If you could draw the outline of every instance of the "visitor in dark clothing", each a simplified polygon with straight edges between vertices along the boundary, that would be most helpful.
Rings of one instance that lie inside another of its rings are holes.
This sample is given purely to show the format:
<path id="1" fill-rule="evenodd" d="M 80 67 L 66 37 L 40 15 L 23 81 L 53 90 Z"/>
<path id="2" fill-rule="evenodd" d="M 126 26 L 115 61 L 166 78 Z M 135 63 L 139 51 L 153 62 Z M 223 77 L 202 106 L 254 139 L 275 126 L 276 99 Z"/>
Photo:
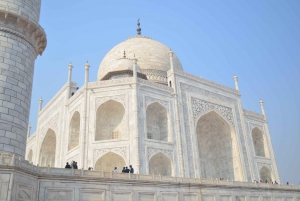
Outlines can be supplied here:
<path id="1" fill-rule="evenodd" d="M 125 169 L 125 173 L 129 173 L 129 170 L 127 166 Z"/>
<path id="2" fill-rule="evenodd" d="M 65 168 L 71 168 L 71 167 L 67 161 Z"/>
<path id="3" fill-rule="evenodd" d="M 122 173 L 125 173 L 125 167 L 123 167 Z"/>
<path id="4" fill-rule="evenodd" d="M 134 167 L 133 169 L 132 165 L 129 166 L 130 173 L 134 173 Z"/>

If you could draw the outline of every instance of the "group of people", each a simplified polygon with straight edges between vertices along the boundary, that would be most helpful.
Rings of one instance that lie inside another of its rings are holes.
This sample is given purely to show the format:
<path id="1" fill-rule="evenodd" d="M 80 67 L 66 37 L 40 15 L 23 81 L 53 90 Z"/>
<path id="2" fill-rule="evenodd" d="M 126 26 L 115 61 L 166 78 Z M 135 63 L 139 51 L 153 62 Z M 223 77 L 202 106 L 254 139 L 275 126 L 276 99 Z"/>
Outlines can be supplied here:
<path id="1" fill-rule="evenodd" d="M 255 183 L 266 183 L 277 184 L 279 183 L 275 181 L 273 182 L 270 178 L 270 181 L 267 180 L 264 182 L 261 180 L 259 182 L 255 180 L 254 181 Z"/>
<path id="2" fill-rule="evenodd" d="M 122 173 L 134 173 L 134 169 L 131 164 L 128 169 L 127 165 L 126 167 L 123 167 Z M 118 170 L 116 166 L 113 171 L 114 172 L 118 172 Z"/>
<path id="3" fill-rule="evenodd" d="M 73 161 L 69 164 L 67 161 L 65 168 L 67 168 L 78 169 L 77 162 L 75 161 Z"/>

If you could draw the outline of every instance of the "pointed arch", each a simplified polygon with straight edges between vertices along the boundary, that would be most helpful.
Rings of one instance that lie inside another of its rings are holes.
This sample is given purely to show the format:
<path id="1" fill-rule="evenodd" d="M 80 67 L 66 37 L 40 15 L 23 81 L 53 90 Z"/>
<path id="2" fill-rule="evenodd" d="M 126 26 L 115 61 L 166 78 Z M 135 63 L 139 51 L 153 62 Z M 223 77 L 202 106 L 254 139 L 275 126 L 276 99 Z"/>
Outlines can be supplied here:
<path id="1" fill-rule="evenodd" d="M 108 172 L 110 172 L 114 170 L 114 167 L 117 167 L 119 174 L 122 170 L 124 166 L 125 167 L 126 165 L 125 160 L 121 156 L 117 154 L 112 152 L 111 152 L 106 153 L 106 154 L 99 158 L 95 164 L 95 165 L 94 169 L 99 171 L 102 170 Z"/>
<path id="2" fill-rule="evenodd" d="M 78 111 L 77 111 L 73 114 L 72 118 L 70 122 L 69 129 L 68 146 L 68 151 L 72 150 L 73 149 L 79 145 L 80 127 L 80 115 Z"/>
<path id="3" fill-rule="evenodd" d="M 125 110 L 124 106 L 120 103 L 114 100 L 109 100 L 104 103 L 98 107 L 96 114 L 96 128 L 95 141 L 114 139 L 119 139 L 124 137 L 125 133 L 125 123 L 124 125 L 125 117 Z"/>
<path id="4" fill-rule="evenodd" d="M 272 178 L 271 172 L 270 169 L 265 166 L 263 166 L 260 170 L 260 181 L 261 179 L 264 183 L 267 179 L 268 183 Z"/>
<path id="5" fill-rule="evenodd" d="M 48 130 L 44 138 L 40 149 L 39 162 L 42 166 L 47 166 L 54 167 L 55 165 L 56 144 L 56 136 L 55 132 L 51 129 L 48 129 Z"/>
<path id="6" fill-rule="evenodd" d="M 30 163 L 34 162 L 32 161 L 33 159 L 33 152 L 31 148 L 27 156 L 27 159 L 29 162 Z"/>
<path id="7" fill-rule="evenodd" d="M 241 174 L 242 172 L 239 153 L 238 145 L 236 136 L 233 128 L 223 117 L 213 110 L 200 116 L 196 124 L 196 134 L 200 161 L 201 173 L 201 178 L 222 178 L 232 180 L 242 180 Z"/>
<path id="8" fill-rule="evenodd" d="M 156 102 L 149 104 L 146 110 L 147 133 L 147 139 L 150 139 L 162 141 L 169 141 L 169 126 L 168 113 L 165 107 L 163 107 L 160 103 Z"/>
<path id="9" fill-rule="evenodd" d="M 256 128 L 252 129 L 252 136 L 253 144 L 255 152 L 255 155 L 258 156 L 264 157 L 268 157 L 268 152 L 266 142 L 263 133 L 259 128 L 255 127 Z"/>
<path id="10" fill-rule="evenodd" d="M 172 162 L 167 156 L 160 152 L 150 158 L 149 165 L 149 174 L 158 174 L 166 176 L 172 176 L 173 174 L 173 166 Z"/>

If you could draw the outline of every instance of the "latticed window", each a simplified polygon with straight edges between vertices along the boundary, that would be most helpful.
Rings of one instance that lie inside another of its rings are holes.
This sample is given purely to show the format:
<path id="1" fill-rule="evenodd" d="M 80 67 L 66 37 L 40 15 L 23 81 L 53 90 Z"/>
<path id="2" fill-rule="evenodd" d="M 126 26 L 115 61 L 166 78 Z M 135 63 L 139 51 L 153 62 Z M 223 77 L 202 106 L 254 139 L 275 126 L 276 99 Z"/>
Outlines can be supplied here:
<path id="1" fill-rule="evenodd" d="M 147 138 L 149 139 L 153 139 L 153 137 L 151 133 L 147 133 Z"/>
<path id="2" fill-rule="evenodd" d="M 118 139 L 119 137 L 119 131 L 115 131 L 117 132 L 113 132 L 112 135 L 112 139 Z"/>

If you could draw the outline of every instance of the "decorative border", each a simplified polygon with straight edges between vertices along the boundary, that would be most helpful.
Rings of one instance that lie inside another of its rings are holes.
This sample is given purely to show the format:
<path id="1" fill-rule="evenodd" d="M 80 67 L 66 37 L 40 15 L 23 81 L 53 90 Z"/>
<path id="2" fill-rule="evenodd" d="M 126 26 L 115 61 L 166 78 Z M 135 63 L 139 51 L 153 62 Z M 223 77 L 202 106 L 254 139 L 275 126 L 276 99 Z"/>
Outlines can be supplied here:
<path id="1" fill-rule="evenodd" d="M 224 118 L 228 120 L 233 127 L 235 127 L 232 110 L 231 108 L 222 106 L 217 104 L 212 103 L 192 97 L 191 102 L 192 102 L 192 106 L 194 121 L 195 124 L 197 120 L 202 113 L 209 110 L 214 109 L 218 111 Z"/>
<path id="2" fill-rule="evenodd" d="M 121 156 L 125 161 L 126 163 L 127 155 L 127 147 L 117 147 L 113 148 L 109 148 L 99 149 L 94 149 L 93 158 L 94 162 L 94 166 L 95 164 L 99 158 L 100 158 L 107 153 L 112 152 Z"/>
<path id="3" fill-rule="evenodd" d="M 257 162 L 258 174 L 260 172 L 261 168 L 265 166 L 266 167 L 272 172 L 273 172 L 272 164 L 269 163 Z"/>
<path id="4" fill-rule="evenodd" d="M 100 105 L 101 107 L 101 105 L 109 100 L 113 100 L 118 102 L 122 104 L 125 109 L 125 101 L 126 103 L 125 99 L 126 95 L 124 94 L 121 95 L 112 96 L 100 97 L 99 97 L 95 99 L 95 109 L 97 110 Z"/>
<path id="5" fill-rule="evenodd" d="M 151 158 L 158 153 L 161 153 L 167 156 L 173 163 L 174 160 L 173 159 L 174 153 L 173 155 L 173 150 L 168 150 L 156 148 L 151 148 L 151 147 L 147 149 L 148 156 L 148 160 L 149 162 Z"/>
<path id="6" fill-rule="evenodd" d="M 40 140 L 40 145 L 41 145 L 45 136 L 45 135 L 49 128 L 53 130 L 57 136 L 58 132 L 58 127 L 59 117 L 59 113 L 57 113 L 54 117 L 49 120 L 46 125 L 42 127 L 41 131 Z"/>
<path id="7" fill-rule="evenodd" d="M 119 79 L 108 80 L 102 81 L 92 82 L 88 83 L 88 87 L 103 86 L 118 84 L 124 84 L 131 83 L 135 80 L 134 79 L 133 77 L 129 77 L 125 78 Z"/>
<path id="8" fill-rule="evenodd" d="M 160 103 L 164 108 L 165 106 L 165 108 L 169 113 L 169 101 L 166 101 L 162 100 L 147 96 L 145 96 L 145 108 L 149 107 L 147 106 L 149 105 L 156 102 Z"/>

